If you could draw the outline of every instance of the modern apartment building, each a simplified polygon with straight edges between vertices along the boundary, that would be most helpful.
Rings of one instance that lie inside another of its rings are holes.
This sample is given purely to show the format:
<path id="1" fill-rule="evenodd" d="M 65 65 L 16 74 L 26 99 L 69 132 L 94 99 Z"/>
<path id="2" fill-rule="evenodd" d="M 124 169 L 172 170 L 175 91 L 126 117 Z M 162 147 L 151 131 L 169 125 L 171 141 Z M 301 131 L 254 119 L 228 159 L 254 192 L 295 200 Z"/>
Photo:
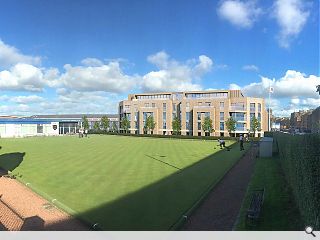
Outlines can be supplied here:
<path id="1" fill-rule="evenodd" d="M 202 128 L 202 124 L 206 115 L 212 119 L 214 131 L 209 135 L 214 136 L 229 136 L 225 123 L 230 116 L 237 121 L 236 126 L 236 134 L 245 133 L 251 128 L 250 123 L 254 115 L 259 120 L 261 131 L 256 132 L 256 136 L 261 135 L 268 129 L 267 122 L 267 114 L 264 99 L 258 98 L 245 97 L 240 90 L 215 90 L 211 91 L 172 92 L 154 93 L 132 94 L 128 95 L 128 100 L 121 101 L 119 104 L 119 112 L 120 122 L 125 116 L 130 122 L 129 132 L 139 134 L 145 133 L 144 128 L 147 117 L 152 115 L 156 124 L 153 134 L 171 135 L 173 131 L 172 126 L 172 120 L 177 115 L 181 122 L 181 135 L 203 136 L 209 133 L 205 133 Z M 120 123 L 120 130 L 123 130 Z"/>

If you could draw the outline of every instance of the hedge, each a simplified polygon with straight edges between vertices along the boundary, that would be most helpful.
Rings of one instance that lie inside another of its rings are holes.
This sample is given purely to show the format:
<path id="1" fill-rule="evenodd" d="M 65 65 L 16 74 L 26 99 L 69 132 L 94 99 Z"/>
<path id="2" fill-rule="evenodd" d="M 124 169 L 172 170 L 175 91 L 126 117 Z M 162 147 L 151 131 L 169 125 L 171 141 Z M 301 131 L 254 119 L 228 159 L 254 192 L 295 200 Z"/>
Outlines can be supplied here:
<path id="1" fill-rule="evenodd" d="M 320 230 L 320 134 L 292 135 L 276 132 L 274 135 L 275 144 L 277 147 L 280 157 L 281 165 L 284 171 L 287 180 L 293 191 L 294 196 L 304 223 L 307 225 L 313 226 L 315 230 Z"/>
<path id="2" fill-rule="evenodd" d="M 273 137 L 273 133 L 275 132 L 270 132 L 266 131 L 265 133 L 264 131 L 264 137 Z"/>
<path id="3" fill-rule="evenodd" d="M 210 136 L 200 136 L 180 135 L 168 135 L 148 134 L 139 134 L 123 133 L 109 132 L 102 130 L 89 130 L 89 134 L 97 134 L 116 135 L 123 136 L 142 137 L 162 138 L 166 138 L 185 139 L 191 139 L 210 140 L 216 140 L 220 138 L 222 138 L 225 140 L 233 140 L 237 139 L 234 137 L 230 137 Z M 261 138 L 259 138 L 255 137 L 255 138 L 250 137 L 250 140 L 257 141 Z"/>

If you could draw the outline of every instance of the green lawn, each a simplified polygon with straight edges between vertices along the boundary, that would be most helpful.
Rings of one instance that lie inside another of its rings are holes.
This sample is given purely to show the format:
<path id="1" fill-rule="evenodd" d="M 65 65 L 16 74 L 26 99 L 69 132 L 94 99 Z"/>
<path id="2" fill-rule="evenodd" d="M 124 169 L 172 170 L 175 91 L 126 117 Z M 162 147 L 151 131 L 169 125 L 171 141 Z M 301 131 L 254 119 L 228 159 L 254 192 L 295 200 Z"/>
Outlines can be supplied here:
<path id="1" fill-rule="evenodd" d="M 1 139 L 0 166 L 12 169 L 14 174 L 23 175 L 17 179 L 27 183 L 36 191 L 48 199 L 57 199 L 56 203 L 61 207 L 80 218 L 91 223 L 98 222 L 101 227 L 106 230 L 167 230 L 194 204 L 207 189 L 221 179 L 225 173 L 242 155 L 237 144 L 233 145 L 231 151 L 221 150 L 214 141 L 145 138 L 116 136 L 96 136 L 80 139 L 76 137 L 51 137 L 16 139 Z M 232 143 L 227 141 L 227 146 Z"/>
<path id="2" fill-rule="evenodd" d="M 245 196 L 240 213 L 239 221 L 236 227 L 236 230 L 251 230 L 274 231 L 295 231 L 304 230 L 299 213 L 295 204 L 293 196 L 283 174 L 278 157 L 274 157 L 270 158 L 258 158 L 256 163 L 254 172 L 248 187 L 246 196 Z M 260 220 L 256 226 L 245 226 L 245 214 L 250 204 L 252 191 L 256 189 L 260 189 L 265 188 L 264 202 L 263 205 Z"/>

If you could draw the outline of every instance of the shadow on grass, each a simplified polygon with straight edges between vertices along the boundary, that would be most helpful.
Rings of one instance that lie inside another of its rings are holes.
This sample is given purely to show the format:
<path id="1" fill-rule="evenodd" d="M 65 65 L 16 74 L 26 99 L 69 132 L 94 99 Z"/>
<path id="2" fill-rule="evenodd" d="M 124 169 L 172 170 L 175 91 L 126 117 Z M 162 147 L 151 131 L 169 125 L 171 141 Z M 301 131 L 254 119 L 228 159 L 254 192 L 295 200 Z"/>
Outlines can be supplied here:
<path id="1" fill-rule="evenodd" d="M 8 171 L 12 171 L 18 167 L 24 159 L 25 153 L 17 152 L 13 152 L 15 153 L 7 153 L 0 155 L 0 175 L 4 175 L 8 173 Z M 2 172 L 1 170 L 2 168 Z"/>
<path id="2" fill-rule="evenodd" d="M 98 228 L 105 230 L 168 230 L 182 218 L 184 214 L 199 201 L 210 188 L 216 184 L 225 174 L 246 152 L 239 152 L 237 145 L 233 147 L 231 151 L 222 150 L 207 157 L 179 171 L 175 172 L 169 176 L 156 182 L 144 187 L 138 191 L 130 193 L 112 202 L 108 202 L 93 209 L 75 215 L 78 219 L 91 224 L 97 223 Z M 50 229 L 56 229 L 52 225 Z M 91 195 L 88 191 L 86 194 Z"/>

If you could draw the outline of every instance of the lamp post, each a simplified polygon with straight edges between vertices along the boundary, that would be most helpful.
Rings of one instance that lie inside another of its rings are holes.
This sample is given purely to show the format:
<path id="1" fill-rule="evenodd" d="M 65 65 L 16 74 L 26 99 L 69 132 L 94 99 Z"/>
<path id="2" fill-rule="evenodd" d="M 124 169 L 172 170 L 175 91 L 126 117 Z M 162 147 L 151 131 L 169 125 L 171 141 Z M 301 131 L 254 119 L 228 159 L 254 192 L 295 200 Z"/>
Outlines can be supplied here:
<path id="1" fill-rule="evenodd" d="M 269 104 L 268 111 L 268 131 L 271 131 L 271 118 L 270 113 L 271 99 L 271 92 L 272 94 L 274 90 L 273 87 L 269 86 L 269 102 L 268 106 Z"/>

